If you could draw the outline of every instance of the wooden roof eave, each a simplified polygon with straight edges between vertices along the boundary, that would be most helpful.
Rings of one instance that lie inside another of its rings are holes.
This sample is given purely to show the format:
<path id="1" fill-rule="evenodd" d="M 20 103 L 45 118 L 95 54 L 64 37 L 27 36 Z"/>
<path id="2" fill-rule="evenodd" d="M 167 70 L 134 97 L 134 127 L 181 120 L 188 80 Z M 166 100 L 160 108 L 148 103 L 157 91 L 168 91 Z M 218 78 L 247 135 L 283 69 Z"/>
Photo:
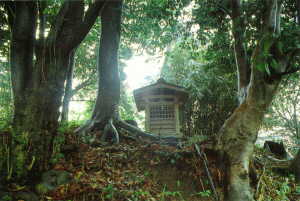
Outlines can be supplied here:
<path id="1" fill-rule="evenodd" d="M 159 79 L 156 83 L 137 89 L 133 91 L 134 97 L 137 107 L 138 111 L 141 111 L 145 109 L 145 107 L 144 105 L 146 104 L 145 99 L 146 97 L 153 96 L 159 96 L 161 95 L 156 95 L 150 94 L 150 92 L 156 89 L 158 89 L 163 88 L 172 90 L 176 94 L 173 96 L 176 96 L 180 98 L 182 102 L 185 102 L 188 97 L 188 93 L 184 87 L 179 86 L 169 83 L 165 82 L 163 79 Z"/>

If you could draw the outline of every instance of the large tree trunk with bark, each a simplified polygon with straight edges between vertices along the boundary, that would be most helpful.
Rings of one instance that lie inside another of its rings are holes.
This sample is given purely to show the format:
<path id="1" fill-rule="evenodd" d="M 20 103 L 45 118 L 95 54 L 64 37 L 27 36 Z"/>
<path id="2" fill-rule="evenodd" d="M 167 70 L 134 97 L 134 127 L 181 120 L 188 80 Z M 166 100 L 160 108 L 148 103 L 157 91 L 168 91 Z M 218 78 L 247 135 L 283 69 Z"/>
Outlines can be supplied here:
<path id="1" fill-rule="evenodd" d="M 24 108 L 27 104 L 29 98 L 27 95 L 28 91 L 27 86 L 33 84 L 29 82 L 32 80 L 35 33 L 37 12 L 36 4 L 32 3 L 23 3 L 19 2 L 14 5 L 15 13 L 14 19 L 12 19 L 13 12 L 8 16 L 12 26 L 11 43 L 11 75 L 13 90 L 14 108 L 13 127 L 15 128 L 10 140 L 10 148 L 14 147 L 14 150 L 8 150 L 7 161 L 9 165 L 9 171 L 7 171 L 7 178 L 9 179 L 13 176 L 19 178 L 24 176 L 23 168 L 25 167 L 27 161 L 26 148 L 29 144 L 28 133 L 22 128 L 23 122 L 26 118 L 26 109 Z M 20 139 L 18 144 L 17 138 Z"/>
<path id="2" fill-rule="evenodd" d="M 249 184 L 249 162 L 251 159 L 253 153 L 253 149 L 262 120 L 267 108 L 271 102 L 280 80 L 273 81 L 272 83 L 267 83 L 262 73 L 257 70 L 253 69 L 253 71 L 250 83 L 248 94 L 244 102 L 237 108 L 229 119 L 224 124 L 219 134 L 218 148 L 221 150 L 228 166 L 227 173 L 228 185 L 226 191 L 227 192 L 226 199 L 228 201 L 236 201 L 240 200 L 247 201 L 253 200 L 252 190 Z M 255 66 L 251 67 L 255 69 Z"/>
<path id="3" fill-rule="evenodd" d="M 68 59 L 69 55 L 63 52 L 55 51 L 55 57 L 49 56 L 37 56 L 37 60 L 35 68 L 36 70 L 33 74 L 32 86 L 28 90 L 26 94 L 26 101 L 23 106 L 21 115 L 14 117 L 14 129 L 20 133 L 28 133 L 28 143 L 35 146 L 28 147 L 27 153 L 30 160 L 34 160 L 34 169 L 40 171 L 44 170 L 48 168 L 48 163 L 52 155 L 53 141 L 56 134 L 56 130 L 58 126 L 59 109 L 61 105 L 61 101 L 64 91 L 64 85 L 67 66 L 69 61 Z M 38 68 L 41 64 L 44 68 Z"/>
<path id="4" fill-rule="evenodd" d="M 41 171 L 48 168 L 48 163 L 52 155 L 53 141 L 58 125 L 59 109 L 61 105 L 61 101 L 64 91 L 64 86 L 66 71 L 69 61 L 69 54 L 62 51 L 56 50 L 56 48 L 46 49 L 43 46 L 41 50 L 42 54 L 36 54 L 36 63 L 34 69 L 27 79 L 26 87 L 21 94 L 17 89 L 14 90 L 15 104 L 15 111 L 13 123 L 14 133 L 12 141 L 12 147 L 16 147 L 10 158 L 17 160 L 12 162 L 12 166 L 15 166 L 17 175 L 12 176 L 22 177 L 21 171 L 25 173 L 24 166 L 31 165 L 36 170 Z M 18 69 L 18 74 L 22 70 L 23 66 L 14 62 L 19 58 L 21 53 L 18 48 L 12 48 L 12 66 Z M 13 73 L 12 76 L 13 86 L 23 86 L 22 79 L 19 79 L 18 75 Z M 17 141 L 23 141 L 18 144 Z"/>
<path id="5" fill-rule="evenodd" d="M 45 20 L 43 11 L 46 6 L 46 2 L 27 1 L 14 1 L 12 2 L 5 2 L 6 10 L 11 31 L 11 76 L 13 89 L 14 107 L 13 130 L 9 140 L 9 145 L 6 150 L 6 157 L 0 159 L 2 164 L 7 164 L 5 170 L 7 180 L 13 179 L 15 180 L 26 179 L 27 173 L 39 172 L 47 169 L 49 165 L 49 161 L 52 155 L 53 142 L 58 125 L 59 109 L 64 91 L 64 84 L 69 64 L 70 53 L 80 43 L 94 23 L 104 2 L 99 1 L 91 4 L 85 13 L 84 1 L 65 1 L 57 16 L 55 24 L 51 29 L 46 39 L 45 36 Z M 36 39 L 35 35 L 38 20 L 39 22 L 39 39 Z"/>
<path id="6" fill-rule="evenodd" d="M 104 130 L 108 132 L 108 128 L 109 130 L 115 133 L 116 131 L 113 126 L 114 122 L 119 118 L 118 109 L 120 98 L 120 82 L 118 64 L 118 52 L 120 36 L 121 10 L 122 11 L 122 0 L 118 0 L 116 1 L 108 2 L 102 11 L 101 16 L 101 32 L 100 45 L 98 57 L 98 63 L 97 67 L 98 73 L 98 89 L 96 101 L 91 119 L 76 132 L 84 134 L 94 130 Z"/>

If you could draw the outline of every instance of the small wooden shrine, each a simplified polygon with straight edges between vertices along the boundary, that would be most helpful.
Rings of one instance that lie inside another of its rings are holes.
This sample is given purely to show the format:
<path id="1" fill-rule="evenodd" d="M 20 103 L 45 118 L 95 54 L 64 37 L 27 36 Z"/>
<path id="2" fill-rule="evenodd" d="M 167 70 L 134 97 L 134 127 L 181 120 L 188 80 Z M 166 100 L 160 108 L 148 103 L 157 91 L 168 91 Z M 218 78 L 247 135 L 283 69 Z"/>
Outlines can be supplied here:
<path id="1" fill-rule="evenodd" d="M 145 110 L 145 127 L 146 131 L 164 136 L 171 136 L 182 137 L 181 128 L 183 121 L 183 105 L 188 98 L 188 94 L 183 87 L 182 87 L 168 83 L 163 79 L 161 77 L 156 83 L 134 90 L 134 96 L 136 104 L 138 111 L 142 111 Z"/>

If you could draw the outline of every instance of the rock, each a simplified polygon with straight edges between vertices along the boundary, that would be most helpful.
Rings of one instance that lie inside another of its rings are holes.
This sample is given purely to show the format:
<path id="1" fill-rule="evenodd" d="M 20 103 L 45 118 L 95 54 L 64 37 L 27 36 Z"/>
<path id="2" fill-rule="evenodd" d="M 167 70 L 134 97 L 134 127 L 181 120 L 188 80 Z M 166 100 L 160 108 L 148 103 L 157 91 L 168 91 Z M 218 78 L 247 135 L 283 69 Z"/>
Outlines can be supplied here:
<path id="1" fill-rule="evenodd" d="M 37 193 L 42 195 L 45 194 L 46 194 L 51 191 L 55 189 L 55 187 L 46 183 L 38 183 L 40 184 L 36 184 L 35 189 Z"/>
<path id="2" fill-rule="evenodd" d="M 72 177 L 70 173 L 66 171 L 56 170 L 51 170 L 42 174 L 42 179 L 41 183 L 37 184 L 35 187 L 36 191 L 40 194 L 45 194 L 53 190 L 59 186 L 65 184 L 69 183 L 72 181 Z"/>
<path id="3" fill-rule="evenodd" d="M 31 192 L 18 192 L 14 194 L 14 199 L 17 200 L 32 201 L 39 201 L 39 198 L 35 193 Z"/>

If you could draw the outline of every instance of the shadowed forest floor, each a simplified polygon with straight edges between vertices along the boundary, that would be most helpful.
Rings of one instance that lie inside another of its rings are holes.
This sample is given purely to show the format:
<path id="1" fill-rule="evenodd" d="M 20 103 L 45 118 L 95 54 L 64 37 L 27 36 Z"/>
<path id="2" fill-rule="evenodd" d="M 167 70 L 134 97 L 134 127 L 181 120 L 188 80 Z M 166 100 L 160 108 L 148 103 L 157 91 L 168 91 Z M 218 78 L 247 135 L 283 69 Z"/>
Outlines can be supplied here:
<path id="1" fill-rule="evenodd" d="M 157 145 L 158 144 L 143 144 L 129 140 L 123 141 L 118 145 L 104 145 L 97 147 L 90 147 L 86 145 L 76 143 L 76 140 L 69 135 L 67 141 L 69 146 L 73 144 L 76 148 L 65 154 L 65 159 L 61 159 L 53 168 L 55 170 L 62 170 L 70 172 L 73 178 L 72 182 L 68 184 L 59 186 L 57 189 L 47 194 L 47 199 L 54 200 L 139 200 L 175 200 L 201 200 L 205 201 L 213 200 L 212 193 L 209 187 L 209 183 L 205 175 L 204 166 L 193 151 L 193 147 L 188 147 L 184 149 L 177 149 L 173 147 Z M 211 161 L 212 173 L 215 181 L 220 185 L 221 179 L 221 173 L 216 167 L 215 163 Z"/>
<path id="2" fill-rule="evenodd" d="M 78 141 L 73 133 L 64 133 L 65 141 L 59 154 L 65 156 L 58 159 L 49 172 L 67 172 L 70 178 L 62 185 L 53 185 L 53 188 L 42 193 L 37 184 L 29 184 L 19 189 L 11 189 L 12 194 L 17 193 L 34 191 L 42 195 L 38 200 L 85 201 L 92 200 L 109 201 L 201 201 L 212 201 L 216 200 L 209 181 L 203 160 L 196 153 L 193 146 L 186 146 L 180 149 L 172 147 L 155 144 L 147 144 L 139 142 L 126 138 L 122 138 L 120 145 L 115 145 L 99 144 L 95 147 L 80 143 Z M 252 182 L 253 187 L 256 191 L 255 197 L 260 201 L 266 201 L 270 200 L 281 201 L 287 200 L 294 201 L 300 201 L 299 190 L 297 190 L 292 178 L 285 175 L 281 176 L 269 170 L 265 167 L 256 166 L 254 170 L 258 176 Z M 223 201 L 224 174 L 221 168 L 223 164 L 214 152 L 203 148 L 205 145 L 203 142 L 200 146 L 206 154 L 209 171 L 218 195 L 219 199 Z M 47 178 L 41 183 L 45 186 L 50 186 L 58 181 L 52 178 Z M 24 198 L 16 200 L 30 201 Z M 256 155 L 261 154 L 258 150 Z"/>

